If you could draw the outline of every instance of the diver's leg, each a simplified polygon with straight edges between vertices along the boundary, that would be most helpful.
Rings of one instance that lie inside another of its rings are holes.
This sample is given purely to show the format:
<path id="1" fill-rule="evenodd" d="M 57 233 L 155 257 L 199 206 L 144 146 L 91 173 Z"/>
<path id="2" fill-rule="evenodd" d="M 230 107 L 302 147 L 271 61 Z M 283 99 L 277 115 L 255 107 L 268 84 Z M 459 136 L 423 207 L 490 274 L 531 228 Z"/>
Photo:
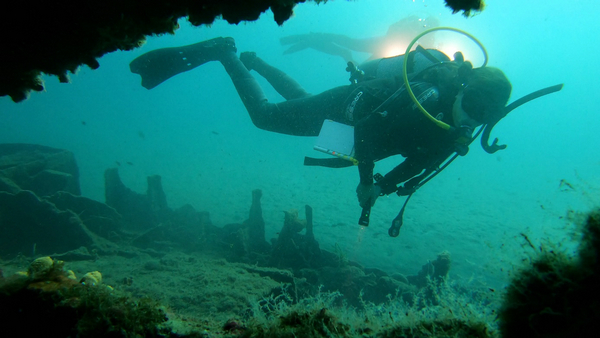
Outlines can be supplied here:
<path id="1" fill-rule="evenodd" d="M 234 52 L 230 52 L 221 57 L 220 60 L 230 77 L 255 126 L 261 129 L 285 134 L 303 136 L 317 136 L 325 119 L 332 119 L 341 122 L 343 114 L 341 106 L 350 91 L 350 86 L 337 87 L 317 95 L 312 95 L 275 104 L 269 103 L 258 83 Z"/>
<path id="2" fill-rule="evenodd" d="M 374 53 L 378 50 L 381 49 L 384 42 L 382 38 L 378 37 L 366 38 L 352 38 L 342 35 L 337 35 L 332 39 L 335 44 L 349 49 L 354 51 L 368 53 Z"/>
<path id="3" fill-rule="evenodd" d="M 268 101 L 262 89 L 255 78 L 250 73 L 238 57 L 235 52 L 230 52 L 225 55 L 219 60 L 222 64 L 230 77 L 244 105 L 248 111 L 253 121 L 254 121 L 254 115 L 263 110 L 268 103 Z"/>
<path id="4" fill-rule="evenodd" d="M 294 35 L 281 38 L 280 41 L 282 45 L 293 44 L 282 54 L 288 54 L 297 52 L 309 48 L 328 54 L 342 57 L 347 62 L 353 60 L 351 51 L 345 48 L 343 43 L 337 43 L 340 41 L 350 40 L 352 39 L 343 35 L 327 33 L 310 33 L 306 34 Z"/>
<path id="5" fill-rule="evenodd" d="M 341 86 L 326 91 L 322 93 L 301 98 L 277 103 L 265 103 L 261 109 L 253 112 L 249 111 L 251 117 L 254 124 L 259 128 L 284 134 L 300 136 L 318 136 L 324 120 L 329 119 L 342 123 L 346 123 L 343 112 L 342 104 L 351 92 L 350 86 Z"/>
<path id="6" fill-rule="evenodd" d="M 309 95 L 299 83 L 282 71 L 268 64 L 253 52 L 242 52 L 239 58 L 248 70 L 254 70 L 267 80 L 275 90 L 287 100 L 297 99 L 309 96 Z"/>
<path id="7" fill-rule="evenodd" d="M 353 44 L 356 39 L 351 38 L 347 36 L 339 34 L 325 33 L 312 34 L 321 37 L 316 39 L 318 41 L 323 41 L 320 43 L 316 43 L 312 48 L 316 50 L 327 54 L 335 56 L 339 56 L 344 59 L 345 62 L 354 62 L 352 53 L 353 47 L 352 49 Z"/>

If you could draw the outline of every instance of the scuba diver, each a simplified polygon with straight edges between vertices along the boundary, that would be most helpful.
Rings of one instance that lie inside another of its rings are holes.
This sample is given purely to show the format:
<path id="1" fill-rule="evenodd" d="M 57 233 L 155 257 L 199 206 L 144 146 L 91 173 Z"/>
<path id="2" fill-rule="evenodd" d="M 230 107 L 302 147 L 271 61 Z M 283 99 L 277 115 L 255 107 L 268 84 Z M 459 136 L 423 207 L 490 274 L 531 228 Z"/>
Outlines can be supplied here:
<path id="1" fill-rule="evenodd" d="M 150 90 L 175 75 L 192 69 L 210 61 L 218 61 L 223 65 L 256 127 L 268 131 L 297 136 L 318 136 L 325 121 L 330 120 L 353 127 L 354 151 L 350 160 L 342 158 L 316 159 L 306 158 L 305 164 L 332 167 L 347 167 L 357 164 L 360 178 L 356 191 L 358 201 L 363 210 L 359 224 L 368 225 L 370 209 L 379 196 L 395 193 L 408 197 L 401 211 L 389 231 L 390 236 L 397 237 L 401 226 L 404 209 L 413 192 L 444 168 L 453 154 L 466 155 L 469 145 L 483 128 L 473 137 L 474 130 L 479 126 L 488 126 L 482 138 L 482 144 L 489 153 L 503 148 L 495 142 L 490 146 L 486 144 L 491 128 L 510 111 L 506 106 L 512 90 L 511 83 L 500 69 L 491 67 L 474 68 L 470 62 L 464 60 L 459 51 L 452 60 L 439 50 L 419 48 L 405 55 L 369 61 L 359 67 L 349 62 L 347 70 L 351 73 L 351 84 L 336 87 L 315 95 L 309 94 L 294 80 L 282 71 L 268 64 L 252 52 L 244 52 L 238 57 L 234 39 L 221 37 L 186 46 L 159 49 L 143 54 L 130 63 L 131 71 L 142 76 L 142 86 Z M 268 102 L 262 89 L 250 71 L 254 71 L 266 79 L 286 101 L 275 103 Z M 374 174 L 375 162 L 393 155 L 401 155 L 406 159 L 385 175 Z M 542 95 L 536 92 L 521 100 L 517 106 Z"/>
<path id="2" fill-rule="evenodd" d="M 420 33 L 430 28 L 439 26 L 439 20 L 433 16 L 423 16 L 411 15 L 400 20 L 390 25 L 385 35 L 363 38 L 353 38 L 342 34 L 322 33 L 313 33 L 285 36 L 280 39 L 280 44 L 290 46 L 284 51 L 284 55 L 298 52 L 307 49 L 313 49 L 327 54 L 342 57 L 346 62 L 353 61 L 353 51 L 371 54 L 367 60 L 373 60 L 399 54 L 404 51 L 413 38 Z M 435 44 L 434 34 L 430 34 L 420 40 L 419 44 L 426 48 L 432 48 Z"/>

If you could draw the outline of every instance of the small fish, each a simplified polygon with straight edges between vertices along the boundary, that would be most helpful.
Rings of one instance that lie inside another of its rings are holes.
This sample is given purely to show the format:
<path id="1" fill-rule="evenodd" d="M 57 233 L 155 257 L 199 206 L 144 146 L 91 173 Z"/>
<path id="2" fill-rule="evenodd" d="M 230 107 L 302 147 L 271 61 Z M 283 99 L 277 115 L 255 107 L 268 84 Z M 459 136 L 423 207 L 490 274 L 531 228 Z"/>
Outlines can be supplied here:
<path id="1" fill-rule="evenodd" d="M 127 161 L 126 164 L 133 166 L 134 164 L 131 162 Z"/>
<path id="2" fill-rule="evenodd" d="M 571 184 L 564 179 L 561 179 L 559 184 L 559 188 L 563 189 L 562 190 L 562 191 L 566 191 L 570 189 L 573 190 L 577 190 Z"/>
<path id="3" fill-rule="evenodd" d="M 121 163 L 119 161 L 115 161 L 115 163 L 118 165 L 116 166 L 121 166 Z"/>
<path id="4" fill-rule="evenodd" d="M 81 121 L 81 124 L 85 126 L 86 125 L 86 121 Z"/>
<path id="5" fill-rule="evenodd" d="M 536 248 L 530 240 L 526 234 L 522 233 L 520 233 L 520 234 L 531 248 L 534 250 L 536 250 Z"/>
<path id="6" fill-rule="evenodd" d="M 212 131 L 212 134 L 217 135 L 219 135 L 219 133 L 215 131 Z"/>
<path id="7" fill-rule="evenodd" d="M 145 135 L 142 131 L 138 131 L 138 135 L 141 139 L 145 139 Z"/>

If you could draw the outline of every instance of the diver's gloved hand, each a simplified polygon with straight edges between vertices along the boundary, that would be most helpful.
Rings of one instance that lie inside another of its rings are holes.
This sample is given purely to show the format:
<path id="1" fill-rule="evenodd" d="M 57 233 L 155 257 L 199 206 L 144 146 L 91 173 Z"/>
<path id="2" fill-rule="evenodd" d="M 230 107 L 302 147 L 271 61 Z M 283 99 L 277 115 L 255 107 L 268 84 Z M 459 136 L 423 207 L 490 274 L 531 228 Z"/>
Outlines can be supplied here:
<path id="1" fill-rule="evenodd" d="M 373 184 L 365 184 L 359 183 L 356 190 L 357 196 L 359 203 L 362 208 L 370 207 L 374 205 L 381 192 L 381 187 Z"/>

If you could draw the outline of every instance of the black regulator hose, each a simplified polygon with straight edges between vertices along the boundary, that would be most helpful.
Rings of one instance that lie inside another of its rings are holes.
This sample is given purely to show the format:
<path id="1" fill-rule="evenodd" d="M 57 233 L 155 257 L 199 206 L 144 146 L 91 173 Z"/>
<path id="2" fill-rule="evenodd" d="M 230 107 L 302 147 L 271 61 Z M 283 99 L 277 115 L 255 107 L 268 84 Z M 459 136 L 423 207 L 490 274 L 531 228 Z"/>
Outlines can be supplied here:
<path id="1" fill-rule="evenodd" d="M 500 120 L 513 110 L 526 103 L 538 98 L 561 90 L 564 84 L 559 84 L 557 85 L 551 86 L 534 92 L 522 97 L 519 99 L 513 102 L 504 108 L 504 112 L 501 114 L 500 118 L 486 125 L 486 126 L 481 137 L 481 146 L 487 153 L 492 154 L 499 150 L 505 149 L 507 145 L 498 145 L 498 138 L 495 138 L 491 145 L 489 143 L 489 139 L 491 131 L 498 122 Z"/>

